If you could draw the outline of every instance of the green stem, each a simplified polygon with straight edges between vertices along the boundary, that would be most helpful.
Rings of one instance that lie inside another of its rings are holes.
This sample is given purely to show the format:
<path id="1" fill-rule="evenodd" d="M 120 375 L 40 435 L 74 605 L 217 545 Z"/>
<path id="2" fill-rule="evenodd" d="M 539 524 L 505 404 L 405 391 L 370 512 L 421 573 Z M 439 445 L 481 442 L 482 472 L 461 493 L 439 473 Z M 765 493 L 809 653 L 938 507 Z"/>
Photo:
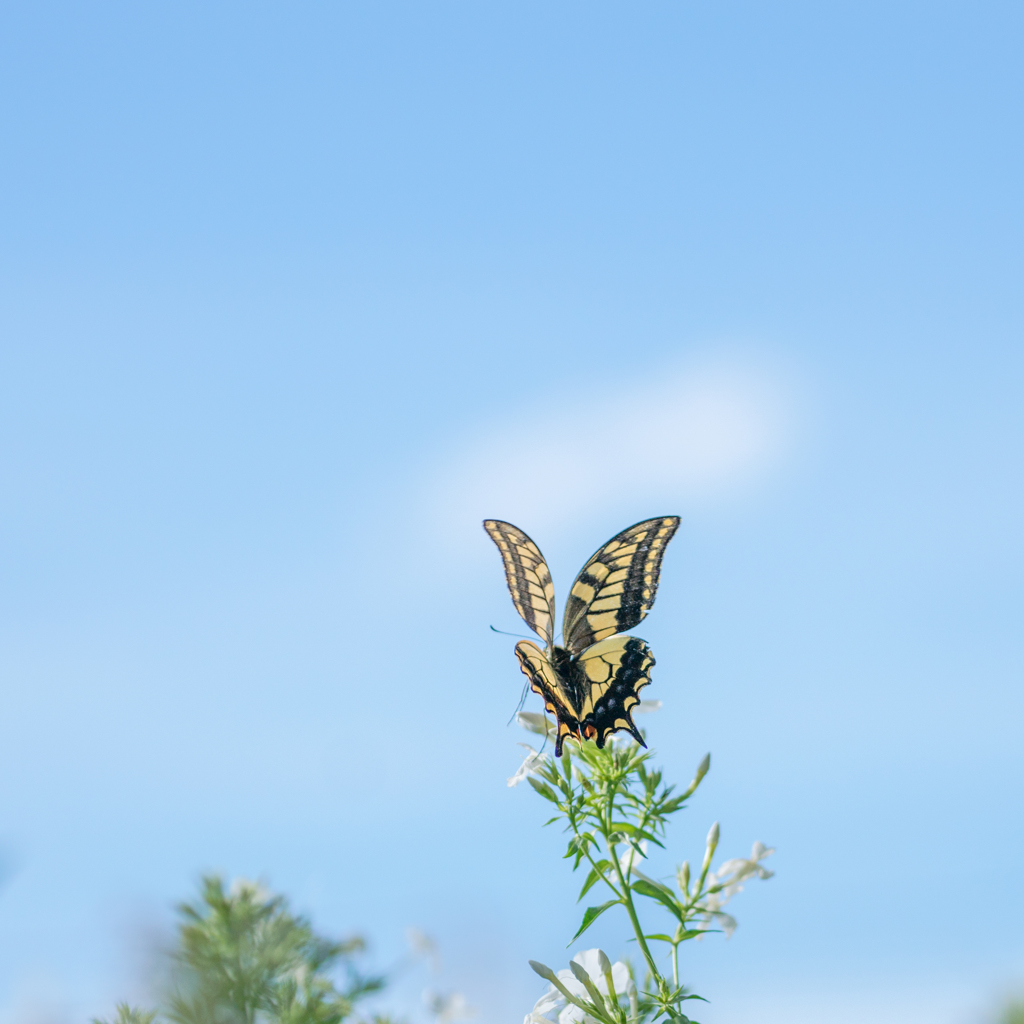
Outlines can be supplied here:
<path id="1" fill-rule="evenodd" d="M 612 891 L 616 897 L 622 899 L 622 895 L 608 878 L 603 871 L 599 869 L 591 854 L 587 844 L 583 844 L 582 851 L 586 859 L 602 880 Z M 575 815 L 567 813 L 567 817 L 573 830 L 574 834 L 577 838 L 581 835 L 575 816 Z"/>
<path id="2" fill-rule="evenodd" d="M 584 855 L 593 868 L 604 882 L 618 898 L 623 899 L 622 895 L 614 885 L 607 877 L 604 872 L 600 870 L 590 854 L 589 850 L 584 850 Z"/>
<path id="3" fill-rule="evenodd" d="M 622 890 L 624 904 L 634 930 L 637 941 L 653 977 L 663 984 L 663 981 L 647 944 L 632 898 L 632 891 L 623 873 L 617 851 L 617 845 L 611 841 L 614 805 L 617 783 L 609 783 L 607 791 L 605 809 L 605 820 L 602 824 L 603 837 Z"/>
<path id="4" fill-rule="evenodd" d="M 611 854 L 611 858 L 624 893 L 623 900 L 637 939 L 638 944 L 653 976 L 660 981 L 662 980 L 646 941 L 632 898 L 632 892 L 624 876 L 619 863 L 616 845 L 608 842 L 608 838 L 606 834 L 605 839 Z"/>

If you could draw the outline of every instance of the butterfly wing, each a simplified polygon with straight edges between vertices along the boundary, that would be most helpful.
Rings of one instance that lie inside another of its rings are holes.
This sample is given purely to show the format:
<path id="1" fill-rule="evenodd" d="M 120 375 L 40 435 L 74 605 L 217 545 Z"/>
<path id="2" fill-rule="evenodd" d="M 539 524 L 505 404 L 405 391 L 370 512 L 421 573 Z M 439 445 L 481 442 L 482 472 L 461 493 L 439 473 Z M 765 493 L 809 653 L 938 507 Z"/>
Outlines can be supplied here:
<path id="1" fill-rule="evenodd" d="M 496 520 L 484 520 L 483 527 L 498 547 L 503 559 L 507 583 L 516 609 L 527 624 L 548 644 L 552 642 L 554 631 L 554 587 L 549 569 L 537 545 L 520 529 L 509 523 Z"/>
<path id="2" fill-rule="evenodd" d="M 640 700 L 637 692 L 650 682 L 650 673 L 655 661 L 646 642 L 636 637 L 616 636 L 593 645 L 581 657 L 567 664 L 571 679 L 562 678 L 543 651 L 530 641 L 520 641 L 516 646 L 516 654 L 533 690 L 543 697 L 546 710 L 557 719 L 556 756 L 560 756 L 564 738 L 593 739 L 601 749 L 609 735 L 620 730 L 628 731 L 641 745 L 646 745 L 631 719 L 631 710 Z"/>
<path id="3" fill-rule="evenodd" d="M 650 672 L 655 660 L 647 644 L 639 638 L 627 636 L 615 636 L 599 642 L 584 652 L 578 663 L 589 684 L 581 715 L 583 736 L 594 738 L 598 747 L 603 747 L 606 737 L 617 730 L 627 730 L 640 744 L 646 746 L 631 717 L 631 710 L 641 701 L 637 691 L 650 683 Z"/>
<path id="4" fill-rule="evenodd" d="M 575 655 L 603 639 L 632 628 L 646 616 L 654 602 L 665 548 L 679 526 L 679 517 L 669 516 L 640 522 L 619 533 L 599 549 L 586 563 L 571 588 L 563 619 L 564 646 Z"/>
<path id="5" fill-rule="evenodd" d="M 565 687 L 546 656 L 532 641 L 524 640 L 516 644 L 515 651 L 523 672 L 527 676 L 532 690 L 543 697 L 546 711 L 555 716 L 557 723 L 555 746 L 556 756 L 561 756 L 562 745 L 566 736 L 578 734 L 579 728 L 579 718 L 573 706 L 573 697 Z"/>

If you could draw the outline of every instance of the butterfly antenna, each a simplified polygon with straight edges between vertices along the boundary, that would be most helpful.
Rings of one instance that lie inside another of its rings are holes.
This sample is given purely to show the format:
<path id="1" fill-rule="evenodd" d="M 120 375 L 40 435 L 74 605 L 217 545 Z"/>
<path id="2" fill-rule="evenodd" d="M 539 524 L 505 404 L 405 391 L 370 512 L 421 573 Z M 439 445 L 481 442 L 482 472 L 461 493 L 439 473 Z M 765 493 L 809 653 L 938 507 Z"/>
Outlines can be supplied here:
<path id="1" fill-rule="evenodd" d="M 489 628 L 493 631 L 500 634 L 512 636 L 517 637 L 524 639 L 530 639 L 529 635 L 518 634 L 497 629 L 492 625 Z"/>
<path id="2" fill-rule="evenodd" d="M 538 754 L 542 754 L 546 747 L 548 740 L 548 735 L 546 731 L 543 742 Z"/>
<path id="3" fill-rule="evenodd" d="M 512 723 L 525 704 L 529 690 L 529 680 L 527 680 L 524 686 L 520 699 L 517 706 L 509 720 L 506 727 Z"/>

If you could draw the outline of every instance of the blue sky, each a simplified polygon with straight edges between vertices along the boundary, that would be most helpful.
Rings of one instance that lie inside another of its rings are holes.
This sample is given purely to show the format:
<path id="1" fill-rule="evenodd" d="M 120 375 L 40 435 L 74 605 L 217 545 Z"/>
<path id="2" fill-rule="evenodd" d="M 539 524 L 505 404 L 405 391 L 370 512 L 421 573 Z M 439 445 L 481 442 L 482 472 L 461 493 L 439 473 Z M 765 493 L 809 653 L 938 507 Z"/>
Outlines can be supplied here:
<path id="1" fill-rule="evenodd" d="M 0 762 L 0 1022 L 81 1020 L 141 991 L 141 950 L 204 870 L 266 878 L 329 931 L 366 930 L 381 964 L 400 954 L 407 924 L 437 935 L 445 960 L 440 986 L 463 989 L 485 1022 L 518 1022 L 540 992 L 527 958 L 560 964 L 576 920 L 575 887 L 532 792 L 505 787 L 525 738 L 506 726 L 522 685 L 505 630 L 519 627 L 480 518 L 509 518 L 532 534 L 549 558 L 560 597 L 588 554 L 615 531 L 648 515 L 681 514 L 655 610 L 639 631 L 657 653 L 649 742 L 680 781 L 710 749 L 714 766 L 658 869 L 698 853 L 711 820 L 722 820 L 724 855 L 744 854 L 756 838 L 776 847 L 776 877 L 737 898 L 738 933 L 688 953 L 687 977 L 711 1001 L 704 1023 L 981 1022 L 1002 994 L 1024 984 L 1022 846 L 1022 388 L 1021 7 L 1007 3 L 568 2 L 386 3 L 13 3 L 0 8 L 0 436 L 2 579 Z M 621 928 L 603 919 L 593 940 L 622 955 Z"/>

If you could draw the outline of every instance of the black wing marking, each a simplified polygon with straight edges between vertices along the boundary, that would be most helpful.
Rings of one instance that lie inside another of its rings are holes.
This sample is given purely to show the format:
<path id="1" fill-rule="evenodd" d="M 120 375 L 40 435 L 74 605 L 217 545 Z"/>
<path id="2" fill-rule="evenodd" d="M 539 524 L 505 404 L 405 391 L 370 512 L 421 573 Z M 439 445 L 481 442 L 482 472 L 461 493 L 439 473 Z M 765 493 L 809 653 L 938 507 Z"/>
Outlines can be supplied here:
<path id="1" fill-rule="evenodd" d="M 516 644 L 515 651 L 522 670 L 528 679 L 531 689 L 544 699 L 545 709 L 555 716 L 557 725 L 555 741 L 555 754 L 560 757 L 564 739 L 577 733 L 579 729 L 578 711 L 573 707 L 575 695 L 569 693 L 544 653 L 532 641 L 524 640 Z"/>
<path id="2" fill-rule="evenodd" d="M 484 520 L 483 527 L 498 547 L 503 559 L 507 583 L 516 609 L 524 620 L 547 644 L 551 644 L 554 633 L 554 587 L 549 569 L 538 547 L 522 530 L 507 522 L 495 520 Z"/>
<path id="3" fill-rule="evenodd" d="M 599 549 L 586 563 L 571 588 L 563 619 L 564 646 L 573 654 L 579 654 L 598 641 L 634 627 L 646 616 L 654 602 L 665 548 L 679 526 L 679 516 L 669 516 L 640 522 L 619 533 Z"/>
<path id="4" fill-rule="evenodd" d="M 529 680 L 531 688 L 544 699 L 546 710 L 555 716 L 557 723 L 555 756 L 561 756 L 563 742 L 568 737 L 580 742 L 592 738 L 601 749 L 610 734 L 620 730 L 628 731 L 641 745 L 646 745 L 631 718 L 631 710 L 639 701 L 638 690 L 650 683 L 650 673 L 655 661 L 646 643 L 637 637 L 617 636 L 593 645 L 582 658 L 567 661 L 562 671 L 556 671 L 546 654 L 530 641 L 520 641 L 515 648 L 522 670 Z"/>
<path id="5" fill-rule="evenodd" d="M 581 719 L 583 736 L 595 739 L 598 749 L 603 747 L 607 736 L 619 730 L 628 731 L 641 746 L 646 746 L 631 717 L 631 709 L 641 702 L 637 691 L 650 683 L 650 671 L 656 662 L 647 644 L 637 637 L 616 636 L 599 642 L 588 649 L 579 659 L 578 663 L 589 683 L 588 699 L 584 703 Z"/>

